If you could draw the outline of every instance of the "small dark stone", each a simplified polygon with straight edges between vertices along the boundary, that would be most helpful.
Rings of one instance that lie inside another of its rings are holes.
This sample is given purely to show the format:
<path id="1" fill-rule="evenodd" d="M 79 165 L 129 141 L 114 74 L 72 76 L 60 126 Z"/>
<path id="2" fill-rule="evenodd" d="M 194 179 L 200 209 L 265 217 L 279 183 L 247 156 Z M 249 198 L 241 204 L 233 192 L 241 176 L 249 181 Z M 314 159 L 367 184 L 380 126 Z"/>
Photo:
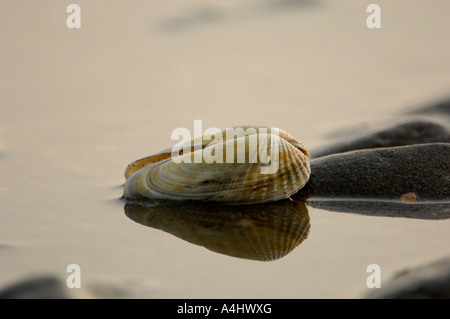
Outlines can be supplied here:
<path id="1" fill-rule="evenodd" d="M 290 197 L 294 199 L 303 199 L 311 197 L 329 197 L 352 198 L 381 199 L 395 199 L 399 200 L 402 195 L 409 193 L 414 193 L 418 201 L 427 200 L 441 200 L 450 199 L 450 143 L 432 143 L 407 146 L 358 150 L 321 157 L 311 161 L 311 174 L 309 182 L 297 193 Z"/>
<path id="2" fill-rule="evenodd" d="M 321 150 L 311 152 L 313 158 L 315 158 L 331 154 L 344 152 L 352 150 L 387 147 L 400 146 L 423 143 L 433 143 L 437 142 L 450 143 L 450 130 L 443 125 L 429 121 L 422 120 L 418 120 L 399 125 L 348 141 L 329 146 Z"/>
<path id="3" fill-rule="evenodd" d="M 450 299 L 450 258 L 448 257 L 416 268 L 406 269 L 396 274 L 386 285 L 382 284 L 381 288 L 372 290 L 366 297 L 373 299 Z"/>
<path id="4" fill-rule="evenodd" d="M 65 284 L 59 278 L 51 276 L 39 276 L 22 281 L 8 287 L 0 292 L 0 299 L 70 299 L 71 297 Z"/>

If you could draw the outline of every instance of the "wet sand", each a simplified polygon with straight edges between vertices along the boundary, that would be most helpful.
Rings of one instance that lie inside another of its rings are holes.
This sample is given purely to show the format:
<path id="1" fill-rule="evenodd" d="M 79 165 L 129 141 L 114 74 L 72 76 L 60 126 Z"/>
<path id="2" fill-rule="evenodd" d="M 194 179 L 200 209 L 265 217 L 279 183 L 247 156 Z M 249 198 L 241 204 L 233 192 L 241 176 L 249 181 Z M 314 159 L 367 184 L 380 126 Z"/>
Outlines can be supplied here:
<path id="1" fill-rule="evenodd" d="M 281 1 L 279 6 L 266 2 L 244 1 L 226 5 L 218 1 L 206 2 L 193 0 L 170 3 L 151 1 L 118 2 L 98 1 L 77 1 L 81 8 L 81 30 L 66 28 L 66 4 L 47 1 L 0 2 L 0 83 L 0 217 L 0 288 L 30 277 L 46 274 L 66 280 L 68 264 L 80 265 L 83 296 L 155 298 L 356 298 L 368 295 L 366 266 L 374 263 L 380 265 L 384 281 L 398 270 L 450 255 L 449 219 L 432 220 L 343 213 L 308 205 L 310 228 L 308 237 L 284 257 L 268 262 L 243 259 L 214 252 L 160 230 L 137 223 L 127 216 L 121 199 L 124 169 L 130 162 L 172 146 L 171 131 L 179 126 L 193 130 L 194 120 L 201 119 L 204 127 L 222 128 L 248 124 L 278 126 L 290 132 L 312 150 L 348 138 L 353 133 L 361 133 L 418 116 L 405 111 L 435 103 L 448 96 L 450 80 L 448 2 L 377 1 L 382 10 L 382 29 L 369 30 L 364 23 L 368 15 L 361 1 Z M 432 113 L 423 115 L 448 124 L 448 118 Z"/>

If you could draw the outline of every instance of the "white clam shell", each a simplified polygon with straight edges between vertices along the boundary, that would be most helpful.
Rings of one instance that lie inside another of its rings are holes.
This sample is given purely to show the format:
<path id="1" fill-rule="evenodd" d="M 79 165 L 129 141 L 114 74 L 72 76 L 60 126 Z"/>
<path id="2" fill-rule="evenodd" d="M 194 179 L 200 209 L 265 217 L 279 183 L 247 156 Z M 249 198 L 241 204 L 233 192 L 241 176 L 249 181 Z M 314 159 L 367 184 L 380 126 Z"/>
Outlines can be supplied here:
<path id="1" fill-rule="evenodd" d="M 136 161 L 129 165 L 125 174 L 128 178 L 124 187 L 124 198 L 158 198 L 176 200 L 191 200 L 214 201 L 228 203 L 245 204 L 260 203 L 284 199 L 295 193 L 305 185 L 310 175 L 309 152 L 303 145 L 290 135 L 282 130 L 267 130 L 268 134 L 262 134 L 257 130 L 247 130 L 245 135 L 236 137 L 228 138 L 223 130 L 222 138 L 202 145 L 202 149 L 187 151 L 178 158 L 179 164 L 170 155 L 170 150 Z M 276 155 L 264 149 L 270 156 L 269 162 L 261 158 L 262 153 L 258 146 L 264 145 L 265 140 L 269 148 L 275 145 Z M 223 163 L 212 161 L 212 154 L 216 155 L 218 150 L 223 150 Z M 226 160 L 227 150 L 234 150 L 235 159 L 231 163 Z M 201 163 L 193 162 L 196 157 L 202 159 Z M 240 164 L 237 158 L 245 159 Z"/>

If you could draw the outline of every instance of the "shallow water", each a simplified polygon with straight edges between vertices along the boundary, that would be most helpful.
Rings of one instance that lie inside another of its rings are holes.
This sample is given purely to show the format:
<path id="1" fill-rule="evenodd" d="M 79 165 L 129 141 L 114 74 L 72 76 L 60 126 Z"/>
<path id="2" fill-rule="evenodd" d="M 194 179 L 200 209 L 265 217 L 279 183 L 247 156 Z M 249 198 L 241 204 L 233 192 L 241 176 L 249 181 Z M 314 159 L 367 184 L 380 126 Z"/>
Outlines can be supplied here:
<path id="1" fill-rule="evenodd" d="M 313 149 L 333 141 L 329 136 L 344 138 L 348 132 L 368 130 L 405 118 L 403 110 L 435 102 L 448 94 L 450 81 L 448 1 L 436 1 L 431 5 L 425 1 L 377 1 L 381 8 L 382 28 L 375 31 L 366 27 L 366 6 L 359 1 L 282 1 L 276 6 L 273 1 L 240 1 L 226 6 L 221 2 L 192 0 L 167 3 L 152 1 L 134 1 L 132 5 L 123 1 L 77 1 L 81 8 L 82 28 L 77 30 L 66 28 L 66 4 L 49 1 L 2 1 L 0 13 L 1 68 L 0 79 L 0 166 L 2 170 L 0 185 L 0 287 L 32 275 L 49 274 L 65 278 L 67 265 L 77 263 L 82 269 L 82 288 L 118 297 L 183 298 L 199 297 L 262 298 L 344 298 L 361 297 L 368 293 L 366 267 L 374 263 L 381 266 L 383 282 L 398 270 L 449 255 L 449 219 L 439 220 L 370 216 L 354 213 L 340 213 L 307 206 L 311 227 L 308 237 L 288 255 L 274 261 L 264 262 L 232 257 L 205 249 L 160 230 L 144 226 L 127 217 L 121 200 L 124 169 L 129 162 L 172 146 L 171 131 L 183 126 L 193 131 L 194 119 L 203 120 L 203 129 L 213 127 L 224 128 L 243 124 L 274 125 L 285 129 Z"/>

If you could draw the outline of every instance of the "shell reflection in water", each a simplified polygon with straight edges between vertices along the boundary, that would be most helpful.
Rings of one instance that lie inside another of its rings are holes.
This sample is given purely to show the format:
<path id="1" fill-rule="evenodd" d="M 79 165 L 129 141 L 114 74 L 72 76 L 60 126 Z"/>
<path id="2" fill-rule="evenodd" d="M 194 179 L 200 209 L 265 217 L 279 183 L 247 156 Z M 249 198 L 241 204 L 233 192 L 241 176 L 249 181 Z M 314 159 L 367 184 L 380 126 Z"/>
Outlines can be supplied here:
<path id="1" fill-rule="evenodd" d="M 310 221 L 308 211 L 304 201 L 293 201 L 288 199 L 264 204 L 228 206 L 209 203 L 203 203 L 168 201 L 128 201 L 125 205 L 125 213 L 129 218 L 138 223 L 167 232 L 191 243 L 202 246 L 214 252 L 230 256 L 252 260 L 269 261 L 278 259 L 288 254 L 307 238 L 310 230 Z"/>

